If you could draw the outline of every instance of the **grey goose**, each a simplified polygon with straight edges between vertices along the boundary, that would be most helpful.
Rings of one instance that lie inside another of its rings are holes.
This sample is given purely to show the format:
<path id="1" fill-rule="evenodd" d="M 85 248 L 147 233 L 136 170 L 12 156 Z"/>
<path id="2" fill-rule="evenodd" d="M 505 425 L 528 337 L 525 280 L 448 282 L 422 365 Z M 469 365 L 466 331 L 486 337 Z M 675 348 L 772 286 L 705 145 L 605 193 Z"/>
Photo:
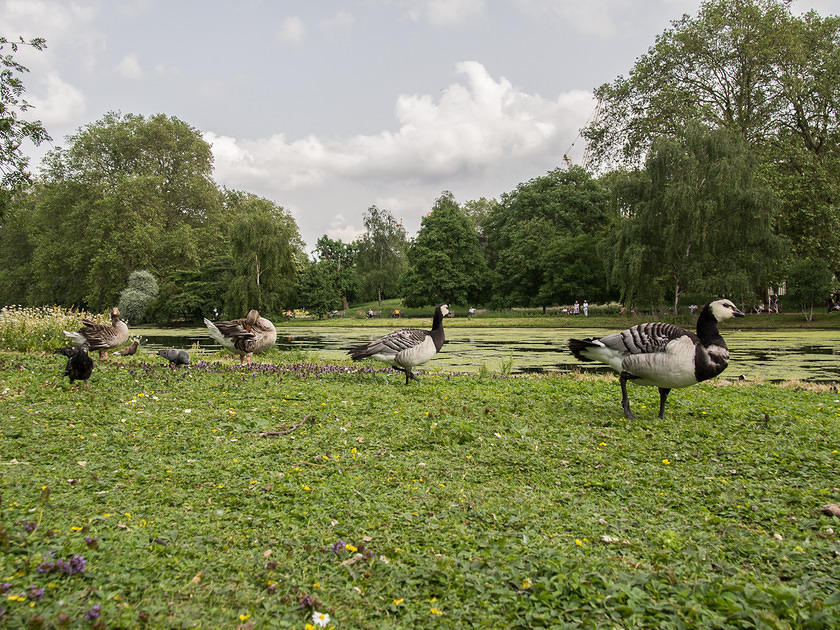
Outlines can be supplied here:
<path id="1" fill-rule="evenodd" d="M 441 304 L 435 308 L 431 331 L 417 328 L 403 328 L 395 330 L 380 338 L 353 349 L 348 353 L 354 361 L 371 358 L 393 365 L 397 369 L 404 372 L 406 376 L 406 384 L 417 377 L 412 373 L 412 368 L 426 362 L 435 356 L 443 346 L 445 339 L 443 325 L 443 318 L 449 314 L 449 308 L 447 304 Z"/>
<path id="2" fill-rule="evenodd" d="M 729 351 L 718 329 L 718 322 L 745 315 L 729 299 L 719 299 L 706 304 L 698 317 L 696 334 L 672 324 L 660 322 L 638 324 L 625 330 L 599 338 L 570 339 L 568 345 L 574 356 L 582 361 L 596 361 L 606 364 L 619 374 L 624 415 L 631 420 L 636 417 L 631 411 L 626 387 L 628 380 L 640 385 L 657 386 L 660 394 L 659 418 L 663 418 L 667 396 L 672 388 L 686 387 L 715 377 L 728 366 Z"/>
<path id="3" fill-rule="evenodd" d="M 240 355 L 240 365 L 246 360 L 249 367 L 251 363 L 251 356 L 273 346 L 276 341 L 276 329 L 272 322 L 265 318 L 260 316 L 256 309 L 251 309 L 245 318 L 226 321 L 213 322 L 205 317 L 204 322 L 212 338 L 225 348 Z"/>
<path id="4" fill-rule="evenodd" d="M 126 343 L 129 337 L 129 331 L 126 323 L 121 320 L 119 311 L 115 306 L 111 312 L 112 323 L 110 325 L 97 323 L 90 320 L 84 319 L 82 328 L 77 332 L 63 331 L 64 335 L 70 338 L 72 344 L 77 346 L 88 345 L 90 350 L 98 350 L 101 358 L 107 359 L 107 353 L 109 349 L 120 347 Z"/>

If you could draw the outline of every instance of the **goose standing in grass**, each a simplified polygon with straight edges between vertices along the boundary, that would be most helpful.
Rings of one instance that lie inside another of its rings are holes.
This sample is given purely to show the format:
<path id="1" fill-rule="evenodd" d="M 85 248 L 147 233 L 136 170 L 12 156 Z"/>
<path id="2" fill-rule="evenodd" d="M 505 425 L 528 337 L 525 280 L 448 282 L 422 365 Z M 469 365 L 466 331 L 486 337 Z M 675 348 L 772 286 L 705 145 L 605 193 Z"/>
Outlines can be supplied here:
<path id="1" fill-rule="evenodd" d="M 416 328 L 404 328 L 395 330 L 380 338 L 353 349 L 348 353 L 355 362 L 365 358 L 373 358 L 393 365 L 406 374 L 406 384 L 417 377 L 411 372 L 413 367 L 426 362 L 432 358 L 439 352 L 445 341 L 443 325 L 443 318 L 449 314 L 449 308 L 447 304 L 438 305 L 434 312 L 432 327 L 430 331 Z"/>
<path id="2" fill-rule="evenodd" d="M 213 322 L 206 318 L 204 320 L 211 337 L 227 349 L 240 355 L 240 365 L 247 359 L 247 365 L 251 365 L 251 356 L 273 346 L 276 341 L 276 329 L 272 322 L 265 318 L 261 317 L 256 309 L 251 309 L 245 318 L 227 321 Z"/>
<path id="3" fill-rule="evenodd" d="M 116 307 L 111 310 L 112 324 L 100 324 L 87 319 L 83 320 L 83 327 L 77 332 L 63 331 L 66 336 L 70 338 L 72 344 L 79 346 L 87 344 L 91 350 L 98 350 L 100 359 L 107 359 L 108 350 L 122 346 L 129 339 L 129 331 L 126 323 L 121 320 L 119 311 Z"/>
<path id="4" fill-rule="evenodd" d="M 728 366 L 729 351 L 718 329 L 718 322 L 745 315 L 729 299 L 719 299 L 706 304 L 698 317 L 696 334 L 675 325 L 661 322 L 639 324 L 620 332 L 596 339 L 570 339 L 568 343 L 572 353 L 580 360 L 602 362 L 618 372 L 622 395 L 622 406 L 626 417 L 633 420 L 636 416 L 631 412 L 626 386 L 629 380 L 637 384 L 658 387 L 660 395 L 659 417 L 663 419 L 667 396 L 672 388 L 686 387 L 717 376 Z"/>
<path id="5" fill-rule="evenodd" d="M 64 375 L 69 377 L 71 386 L 75 380 L 83 380 L 87 389 L 90 390 L 89 379 L 92 373 L 94 363 L 88 354 L 88 346 L 86 343 L 79 346 L 69 345 L 56 350 L 54 354 L 60 354 L 68 357 L 65 369 Z"/>

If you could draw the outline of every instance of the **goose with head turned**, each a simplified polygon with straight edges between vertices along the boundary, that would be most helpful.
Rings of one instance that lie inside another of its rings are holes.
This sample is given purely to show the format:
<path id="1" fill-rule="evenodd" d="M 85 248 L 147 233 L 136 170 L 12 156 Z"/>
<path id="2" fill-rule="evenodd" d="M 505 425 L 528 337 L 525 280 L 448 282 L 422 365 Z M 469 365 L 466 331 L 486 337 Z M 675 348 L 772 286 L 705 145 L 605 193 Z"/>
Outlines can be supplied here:
<path id="1" fill-rule="evenodd" d="M 120 319 L 120 314 L 118 308 L 114 307 L 111 312 L 112 323 L 110 325 L 97 323 L 87 319 L 83 319 L 83 327 L 77 332 L 63 331 L 64 335 L 70 338 L 72 344 L 78 346 L 87 344 L 90 350 L 98 350 L 100 359 L 107 359 L 108 350 L 119 347 L 125 344 L 129 337 L 129 330 L 126 323 Z"/>
<path id="2" fill-rule="evenodd" d="M 395 330 L 382 337 L 350 350 L 348 354 L 356 361 L 366 358 L 373 358 L 392 365 L 397 369 L 404 372 L 406 376 L 406 385 L 412 379 L 417 379 L 412 371 L 412 367 L 425 363 L 436 355 L 442 347 L 445 341 L 443 325 L 443 318 L 449 314 L 449 308 L 447 304 L 440 304 L 434 311 L 432 327 L 429 331 L 417 328 L 403 328 Z"/>
<path id="3" fill-rule="evenodd" d="M 256 309 L 251 309 L 245 318 L 226 321 L 213 322 L 205 317 L 204 322 L 212 338 L 229 350 L 240 355 L 240 364 L 247 360 L 247 363 L 250 367 L 252 354 L 261 352 L 275 344 L 276 340 L 276 329 L 272 322 L 265 318 L 260 316 Z"/>
<path id="4" fill-rule="evenodd" d="M 660 322 L 638 324 L 625 330 L 599 338 L 570 339 L 568 343 L 572 354 L 582 361 L 596 361 L 606 364 L 619 374 L 624 415 L 631 419 L 637 417 L 631 412 L 626 386 L 628 381 L 641 385 L 656 386 L 660 394 L 659 418 L 663 418 L 667 396 L 672 388 L 686 387 L 717 376 L 728 366 L 729 351 L 718 329 L 718 323 L 731 318 L 745 316 L 730 299 L 719 299 L 706 304 L 698 317 L 696 334 L 672 324 Z"/>

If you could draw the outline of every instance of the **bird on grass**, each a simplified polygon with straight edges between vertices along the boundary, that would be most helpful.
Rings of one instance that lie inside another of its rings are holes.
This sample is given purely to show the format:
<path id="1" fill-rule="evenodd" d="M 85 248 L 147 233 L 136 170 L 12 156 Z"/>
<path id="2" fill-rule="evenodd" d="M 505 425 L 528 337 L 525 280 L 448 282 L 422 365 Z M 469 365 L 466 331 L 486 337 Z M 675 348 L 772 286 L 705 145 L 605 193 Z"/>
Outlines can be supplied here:
<path id="1" fill-rule="evenodd" d="M 66 336 L 70 338 L 72 344 L 79 346 L 87 344 L 91 350 L 98 350 L 100 359 L 107 359 L 108 350 L 124 345 L 129 337 L 129 331 L 126 323 L 121 320 L 119 311 L 115 306 L 111 312 L 112 323 L 110 325 L 97 323 L 87 319 L 83 319 L 83 327 L 77 332 L 63 331 Z"/>
<path id="2" fill-rule="evenodd" d="M 432 327 L 430 331 L 417 328 L 404 328 L 395 330 L 380 338 L 353 349 L 348 353 L 355 362 L 365 358 L 372 358 L 393 365 L 396 369 L 404 372 L 406 376 L 406 384 L 417 377 L 412 373 L 412 367 L 425 363 L 436 355 L 442 347 L 445 341 L 443 323 L 443 318 L 449 314 L 449 308 L 447 304 L 440 304 L 434 311 Z"/>
<path id="3" fill-rule="evenodd" d="M 133 343 L 118 351 L 115 354 L 122 356 L 129 356 L 135 354 L 139 346 L 139 342 L 135 340 Z"/>
<path id="4" fill-rule="evenodd" d="M 265 318 L 260 316 L 256 309 L 251 309 L 245 318 L 226 321 L 213 322 L 204 317 L 204 322 L 212 338 L 225 348 L 240 355 L 240 365 L 247 359 L 247 365 L 251 365 L 251 356 L 273 346 L 276 341 L 276 329 L 272 322 Z"/>
<path id="5" fill-rule="evenodd" d="M 718 329 L 718 323 L 733 317 L 744 317 L 743 313 L 729 299 L 719 299 L 706 304 L 698 317 L 696 334 L 672 324 L 660 322 L 639 324 L 622 331 L 599 338 L 570 339 L 568 345 L 574 356 L 582 361 L 596 361 L 606 364 L 619 374 L 624 415 L 630 420 L 636 417 L 631 411 L 626 386 L 628 381 L 641 385 L 656 386 L 660 394 L 659 417 L 663 419 L 667 396 L 672 388 L 686 387 L 717 376 L 728 366 L 729 351 Z"/>
<path id="6" fill-rule="evenodd" d="M 179 365 L 189 365 L 190 360 L 187 351 L 178 349 L 162 349 L 157 352 L 157 355 L 161 356 L 167 359 L 169 362 L 170 367 L 176 367 Z"/>
<path id="7" fill-rule="evenodd" d="M 64 375 L 69 377 L 71 386 L 75 380 L 83 380 L 87 389 L 90 390 L 91 388 L 88 382 L 93 370 L 94 362 L 88 354 L 88 344 L 83 344 L 79 346 L 70 345 L 57 349 L 54 354 L 60 354 L 68 357 L 65 369 Z"/>

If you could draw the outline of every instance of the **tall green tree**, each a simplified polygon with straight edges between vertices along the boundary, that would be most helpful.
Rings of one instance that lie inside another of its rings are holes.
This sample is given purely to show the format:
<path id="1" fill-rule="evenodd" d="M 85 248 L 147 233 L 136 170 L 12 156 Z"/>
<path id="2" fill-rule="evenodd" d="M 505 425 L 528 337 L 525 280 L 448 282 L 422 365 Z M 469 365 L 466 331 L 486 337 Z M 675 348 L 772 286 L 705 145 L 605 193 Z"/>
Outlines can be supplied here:
<path id="1" fill-rule="evenodd" d="M 611 209 L 605 188 L 580 166 L 567 169 L 558 169 L 519 185 L 513 192 L 504 194 L 485 219 L 482 232 L 486 240 L 486 256 L 493 273 L 492 300 L 499 306 L 545 306 L 557 303 L 568 303 L 577 299 L 604 300 L 610 296 L 608 262 L 604 255 L 603 242 L 612 223 Z"/>
<path id="2" fill-rule="evenodd" d="M 339 290 L 335 268 L 326 260 L 305 263 L 298 279 L 298 291 L 300 304 L 308 311 L 314 314 L 320 319 L 341 305 L 341 295 Z"/>
<path id="3" fill-rule="evenodd" d="M 397 296 L 399 291 L 399 280 L 406 267 L 406 254 L 408 243 L 406 232 L 401 223 L 396 220 L 390 212 L 373 205 L 366 212 L 364 216 L 365 233 L 357 243 L 356 268 L 357 277 L 362 294 L 367 299 L 377 298 L 380 308 L 383 299 Z"/>
<path id="4" fill-rule="evenodd" d="M 740 137 L 724 130 L 709 131 L 698 125 L 691 125 L 681 137 L 662 137 L 654 143 L 646 161 L 645 173 L 636 175 L 624 189 L 624 204 L 627 210 L 620 224 L 615 250 L 615 275 L 626 300 L 632 302 L 639 298 L 650 298 L 655 304 L 665 292 L 672 294 L 675 314 L 679 309 L 680 296 L 686 291 L 730 294 L 737 297 L 759 292 L 762 297 L 783 254 L 783 242 L 772 234 L 774 200 L 770 188 L 755 180 L 752 154 Z"/>
<path id="5" fill-rule="evenodd" d="M 221 196 L 212 179 L 212 153 L 198 131 L 178 119 L 161 115 L 149 117 L 111 113 L 69 137 L 67 148 L 53 150 L 47 157 L 41 184 L 34 192 L 32 221 L 38 248 L 33 257 L 34 288 L 40 301 L 64 301 L 68 296 L 73 302 L 98 310 L 114 305 L 132 270 L 146 269 L 162 280 L 176 270 L 198 270 L 203 252 L 217 250 L 224 238 L 218 226 L 222 221 Z M 63 266 L 63 275 L 75 278 L 83 285 L 81 295 L 74 288 L 73 295 L 55 293 L 49 284 L 56 275 L 53 268 L 58 260 Z"/>
<path id="6" fill-rule="evenodd" d="M 339 240 L 330 239 L 327 235 L 321 235 L 316 244 L 316 250 L 319 260 L 327 261 L 334 268 L 344 311 L 349 308 L 349 299 L 356 296 L 357 288 L 357 281 L 354 266 L 357 250 L 357 244 L 346 244 Z"/>
<path id="7" fill-rule="evenodd" d="M 27 41 L 21 37 L 16 41 L 0 36 L 0 220 L 2 220 L 10 195 L 30 182 L 29 159 L 22 150 L 23 143 L 28 140 L 37 146 L 51 139 L 41 122 L 24 119 L 21 115 L 34 107 L 23 98 L 25 90 L 22 75 L 30 70 L 14 59 L 21 46 L 30 47 L 41 52 L 46 46 L 46 41 L 42 38 L 34 38 Z"/>
<path id="8" fill-rule="evenodd" d="M 824 260 L 813 258 L 806 258 L 793 264 L 787 273 L 787 294 L 785 299 L 800 309 L 807 321 L 812 321 L 815 305 L 825 304 L 829 301 L 832 291 L 832 271 Z"/>
<path id="9" fill-rule="evenodd" d="M 758 175 L 771 185 L 780 203 L 776 232 L 790 240 L 792 257 L 815 254 L 827 261 L 835 271 L 840 271 L 840 125 L 840 16 L 822 17 L 814 11 L 795 17 L 787 0 L 705 0 L 695 16 L 684 16 L 656 38 L 654 45 L 638 59 L 626 77 L 622 76 L 596 90 L 601 113 L 583 130 L 593 162 L 602 166 L 617 163 L 637 166 L 659 136 L 676 136 L 691 121 L 736 133 L 748 143 L 759 161 Z"/>
<path id="10" fill-rule="evenodd" d="M 459 304 L 478 303 L 483 300 L 487 275 L 486 263 L 479 249 L 478 236 L 470 221 L 460 209 L 451 192 L 445 191 L 436 201 L 430 213 L 421 220 L 421 227 L 415 240 L 409 247 L 407 254 L 408 267 L 400 282 L 404 302 L 408 306 L 420 306 L 441 303 Z"/>
<path id="11" fill-rule="evenodd" d="M 303 245 L 294 219 L 281 207 L 268 200 L 249 193 L 225 191 L 225 201 L 233 266 L 225 304 L 228 315 L 244 316 L 249 310 L 255 308 L 267 314 L 279 315 L 283 308 L 292 305 L 295 295 L 295 260 L 302 255 Z"/>

